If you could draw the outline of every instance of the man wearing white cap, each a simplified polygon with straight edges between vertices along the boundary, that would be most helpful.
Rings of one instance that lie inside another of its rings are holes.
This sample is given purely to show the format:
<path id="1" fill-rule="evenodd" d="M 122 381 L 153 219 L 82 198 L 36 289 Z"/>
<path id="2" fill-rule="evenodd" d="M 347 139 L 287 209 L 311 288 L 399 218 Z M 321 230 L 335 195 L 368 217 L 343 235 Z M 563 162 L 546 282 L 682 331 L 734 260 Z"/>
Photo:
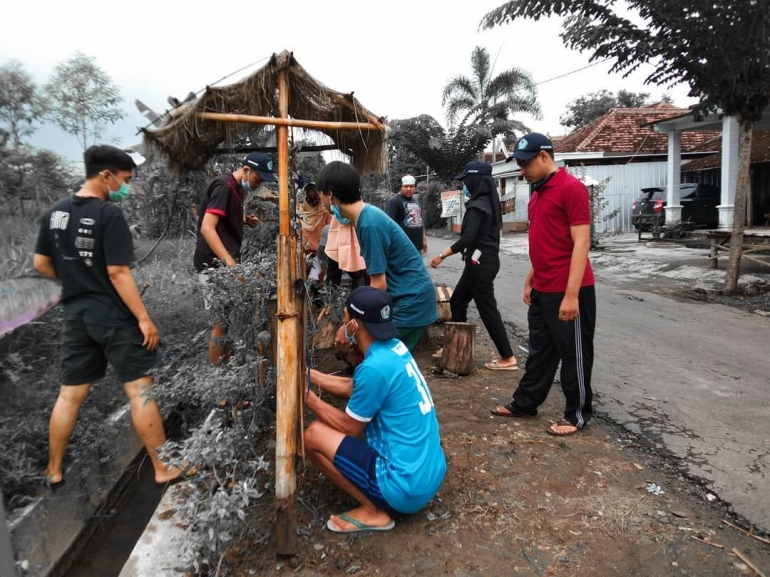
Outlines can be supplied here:
<path id="1" fill-rule="evenodd" d="M 414 176 L 405 174 L 402 178 L 401 191 L 392 197 L 387 203 L 385 212 L 402 228 L 419 252 L 426 255 L 428 248 L 427 237 L 424 229 L 421 206 L 414 197 L 416 181 Z"/>

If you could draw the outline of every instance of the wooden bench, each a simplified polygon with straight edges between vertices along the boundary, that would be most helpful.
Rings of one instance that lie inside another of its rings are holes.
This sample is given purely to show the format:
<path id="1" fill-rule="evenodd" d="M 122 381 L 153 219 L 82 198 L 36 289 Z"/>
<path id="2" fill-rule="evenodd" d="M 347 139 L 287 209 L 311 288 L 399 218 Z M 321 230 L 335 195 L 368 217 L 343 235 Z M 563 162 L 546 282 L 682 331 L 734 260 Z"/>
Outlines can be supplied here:
<path id="1" fill-rule="evenodd" d="M 746 259 L 754 263 L 770 267 L 770 260 L 762 260 L 765 259 L 770 259 L 770 236 L 759 236 L 748 234 L 744 236 L 743 249 L 740 259 Z M 718 268 L 719 251 L 725 251 L 729 252 L 730 248 L 731 235 L 730 231 L 709 231 L 707 234 L 711 241 L 711 245 L 709 255 L 710 267 L 716 269 Z"/>

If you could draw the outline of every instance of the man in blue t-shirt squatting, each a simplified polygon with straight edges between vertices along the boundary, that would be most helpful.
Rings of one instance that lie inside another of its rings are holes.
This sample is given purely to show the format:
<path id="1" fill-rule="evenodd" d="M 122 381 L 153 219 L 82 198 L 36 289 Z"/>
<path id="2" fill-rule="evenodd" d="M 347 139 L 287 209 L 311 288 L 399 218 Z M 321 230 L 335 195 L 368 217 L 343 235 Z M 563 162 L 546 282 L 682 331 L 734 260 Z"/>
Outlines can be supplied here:
<path id="1" fill-rule="evenodd" d="M 305 448 L 310 459 L 332 483 L 358 501 L 359 507 L 329 518 L 327 528 L 333 532 L 386 531 L 395 527 L 394 515 L 417 513 L 438 492 L 446 472 L 446 460 L 441 445 L 438 422 L 429 388 L 412 355 L 398 337 L 398 332 L 391 319 L 392 299 L 384 292 L 368 285 L 353 290 L 347 301 L 343 318 L 343 334 L 352 343 L 357 343 L 364 355 L 352 378 L 330 375 L 311 369 L 310 382 L 322 390 L 349 399 L 344 411 L 324 402 L 308 388 L 306 406 L 318 417 L 304 432 Z"/>

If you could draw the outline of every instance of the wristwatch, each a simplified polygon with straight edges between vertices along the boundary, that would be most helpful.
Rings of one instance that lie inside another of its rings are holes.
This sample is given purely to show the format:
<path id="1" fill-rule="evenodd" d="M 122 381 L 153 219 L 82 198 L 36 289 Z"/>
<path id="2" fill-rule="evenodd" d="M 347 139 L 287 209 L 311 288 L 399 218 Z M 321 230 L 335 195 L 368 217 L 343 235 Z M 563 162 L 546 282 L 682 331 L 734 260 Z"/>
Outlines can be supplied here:
<path id="1" fill-rule="evenodd" d="M 447 258 L 442 251 L 438 256 L 439 256 L 439 257 L 442 261 L 446 258 Z"/>

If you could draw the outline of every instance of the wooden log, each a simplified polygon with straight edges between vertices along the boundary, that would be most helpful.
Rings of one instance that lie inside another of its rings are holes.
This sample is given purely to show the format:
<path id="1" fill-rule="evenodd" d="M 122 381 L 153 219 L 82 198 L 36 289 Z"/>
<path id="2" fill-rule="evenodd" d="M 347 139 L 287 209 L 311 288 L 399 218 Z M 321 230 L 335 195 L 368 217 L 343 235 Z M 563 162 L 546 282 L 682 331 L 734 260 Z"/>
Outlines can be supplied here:
<path id="1" fill-rule="evenodd" d="M 196 114 L 196 119 L 236 123 L 245 123 L 271 125 L 278 127 L 292 127 L 307 128 L 319 130 L 368 130 L 379 131 L 380 127 L 368 122 L 346 122 L 320 121 L 258 116 L 238 114 L 207 112 L 200 112 Z"/>
<path id="2" fill-rule="evenodd" d="M 452 287 L 442 286 L 436 286 L 436 296 L 438 308 L 438 322 L 444 323 L 451 321 L 451 312 L 450 301 L 453 291 Z"/>
<path id="3" fill-rule="evenodd" d="M 453 322 L 446 322 L 444 326 L 444 342 L 441 363 L 441 368 L 450 372 L 460 375 L 469 375 L 473 371 L 475 364 L 475 325 L 471 323 Z"/>

